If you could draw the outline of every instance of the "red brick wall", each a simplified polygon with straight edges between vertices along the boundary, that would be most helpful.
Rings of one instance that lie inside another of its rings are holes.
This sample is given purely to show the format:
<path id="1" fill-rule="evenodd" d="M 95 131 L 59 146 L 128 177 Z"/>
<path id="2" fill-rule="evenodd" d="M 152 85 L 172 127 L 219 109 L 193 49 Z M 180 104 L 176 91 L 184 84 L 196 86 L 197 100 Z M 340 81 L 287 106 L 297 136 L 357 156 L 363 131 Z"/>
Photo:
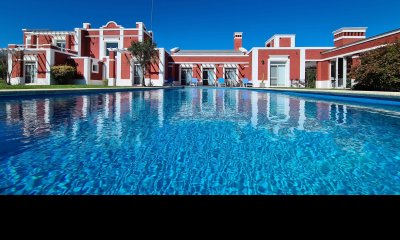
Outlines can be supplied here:
<path id="1" fill-rule="evenodd" d="M 334 46 L 337 47 L 338 47 L 348 44 L 359 41 L 364 39 L 366 38 L 352 38 L 346 39 L 348 38 L 344 38 L 336 41 L 334 41 Z"/>
<path id="2" fill-rule="evenodd" d="M 235 50 L 239 50 L 239 48 L 241 48 L 243 43 L 243 39 L 241 38 L 234 38 L 234 48 Z"/>
<path id="3" fill-rule="evenodd" d="M 239 64 L 238 67 L 239 74 L 238 75 L 239 79 L 241 79 L 245 77 L 247 77 L 246 70 L 247 72 L 247 67 L 246 69 L 244 64 Z"/>
<path id="4" fill-rule="evenodd" d="M 91 70 L 93 69 L 90 69 L 91 73 L 91 80 L 102 80 L 103 67 L 103 63 L 102 62 L 98 62 L 98 72 L 96 73 Z M 91 60 L 91 67 L 93 63 L 93 60 Z"/>
<path id="5" fill-rule="evenodd" d="M 120 30 L 103 30 L 103 35 L 115 36 L 115 35 L 119 36 L 120 34 Z"/>
<path id="6" fill-rule="evenodd" d="M 73 59 L 76 68 L 77 74 L 76 78 L 79 79 L 83 79 L 84 77 L 84 69 L 85 71 L 84 63 L 84 59 Z"/>
<path id="7" fill-rule="evenodd" d="M 131 46 L 131 42 L 133 41 L 137 42 L 138 40 L 138 31 L 136 30 L 124 30 L 124 35 L 131 35 L 128 37 L 124 37 L 123 43 L 124 47 L 123 45 L 124 48 L 129 48 Z M 132 36 L 132 35 L 136 35 L 137 36 Z"/>
<path id="8" fill-rule="evenodd" d="M 46 61 L 47 63 L 46 56 L 46 52 L 41 52 L 37 55 L 38 61 L 38 78 L 45 78 L 46 76 Z M 49 69 L 48 69 L 49 71 L 51 70 Z"/>
<path id="9" fill-rule="evenodd" d="M 182 56 L 172 56 L 172 60 L 175 62 L 208 62 L 219 63 L 219 62 L 223 63 L 228 62 L 226 63 L 233 62 L 231 63 L 240 62 L 247 62 L 247 64 L 250 60 L 251 59 L 247 56 L 233 57 L 225 57 L 211 56 L 213 57 L 205 56 L 198 56 L 194 57 Z"/>
<path id="10" fill-rule="evenodd" d="M 252 80 L 252 53 L 253 55 L 252 51 L 249 55 L 249 67 L 247 71 L 249 80 Z"/>
<path id="11" fill-rule="evenodd" d="M 202 76 L 201 73 L 201 64 L 194 64 L 193 67 L 193 77 L 198 79 L 201 82 L 202 81 L 201 76 Z"/>
<path id="12" fill-rule="evenodd" d="M 66 63 L 67 63 L 68 60 L 70 56 L 63 53 L 57 52 L 55 52 L 55 58 L 54 65 L 62 65 Z"/>
<path id="13" fill-rule="evenodd" d="M 80 41 L 81 49 L 81 54 L 82 56 L 86 56 L 90 55 L 88 53 L 89 51 L 87 49 L 89 45 L 89 43 L 86 37 L 88 35 L 88 31 L 84 30 L 80 30 L 81 32 L 80 39 L 77 41 Z"/>
<path id="14" fill-rule="evenodd" d="M 223 73 L 223 66 L 225 65 L 221 64 L 217 64 L 216 67 L 216 76 L 217 80 L 219 78 L 224 78 Z"/>
<path id="15" fill-rule="evenodd" d="M 130 61 L 131 57 L 129 53 L 125 53 L 121 55 L 121 79 L 130 79 Z"/>
<path id="16" fill-rule="evenodd" d="M 269 56 L 274 55 L 289 55 L 290 61 L 290 79 L 300 79 L 300 50 L 287 50 L 271 49 L 265 50 L 261 49 L 260 51 L 259 49 L 259 58 L 258 60 L 259 64 L 258 75 L 260 80 L 264 79 L 265 81 L 268 77 L 268 62 Z M 261 60 L 265 60 L 265 65 L 261 65 Z M 264 78 L 263 76 L 264 73 Z"/>
<path id="17" fill-rule="evenodd" d="M 321 59 L 322 58 L 321 53 L 322 52 L 327 50 L 325 49 L 306 49 L 305 52 L 305 56 L 306 54 L 305 58 L 306 60 L 310 60 Z"/>
<path id="18" fill-rule="evenodd" d="M 23 56 L 12 55 L 12 69 L 11 76 L 14 77 L 22 77 L 23 75 Z"/>
<path id="19" fill-rule="evenodd" d="M 52 36 L 46 35 L 39 35 L 38 38 L 38 44 L 40 45 L 47 44 L 51 44 L 52 42 Z"/>
<path id="20" fill-rule="evenodd" d="M 119 28 L 119 27 L 116 23 L 112 22 L 110 22 L 110 24 L 109 22 L 107 26 L 105 26 L 105 29 L 110 28 Z"/>
<path id="21" fill-rule="evenodd" d="M 280 41 L 280 47 L 291 47 L 291 38 L 281 38 L 279 39 Z"/>
<path id="22" fill-rule="evenodd" d="M 322 62 L 317 62 L 317 80 L 328 80 L 330 79 L 329 72 L 330 65 L 330 61 L 320 61 Z"/>
<path id="23" fill-rule="evenodd" d="M 85 54 L 85 56 L 89 56 L 93 58 L 99 58 L 99 44 L 100 46 L 99 40 L 100 40 L 98 36 L 99 35 L 99 31 L 88 31 L 88 36 L 91 36 L 85 38 L 86 45 L 85 47 L 87 48 Z M 95 37 L 96 36 L 98 37 Z"/>
<path id="24" fill-rule="evenodd" d="M 375 47 L 389 43 L 395 42 L 396 40 L 400 39 L 400 33 L 396 33 L 389 36 L 384 37 L 377 39 L 354 45 L 355 46 L 344 47 L 343 49 L 339 49 L 328 53 L 322 53 L 322 58 L 329 58 L 334 57 L 338 55 L 346 54 L 352 52 L 366 49 L 370 48 Z"/>

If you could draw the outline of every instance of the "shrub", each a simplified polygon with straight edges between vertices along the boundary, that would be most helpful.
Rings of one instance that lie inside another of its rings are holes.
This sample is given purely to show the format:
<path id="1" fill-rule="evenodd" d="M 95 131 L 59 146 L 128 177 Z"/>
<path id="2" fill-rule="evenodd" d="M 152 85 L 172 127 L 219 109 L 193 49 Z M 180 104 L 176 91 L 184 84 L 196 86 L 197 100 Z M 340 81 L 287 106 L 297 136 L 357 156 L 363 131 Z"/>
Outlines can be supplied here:
<path id="1" fill-rule="evenodd" d="M 51 74 L 58 84 L 71 84 L 76 74 L 76 68 L 68 65 L 57 65 L 59 66 L 55 66 L 51 67 Z"/>
<path id="2" fill-rule="evenodd" d="M 356 80 L 356 83 L 353 87 L 353 89 L 362 90 L 394 91 L 400 91 L 400 41 L 396 42 L 374 50 L 361 54 L 360 57 L 361 65 L 354 67 L 351 71 L 350 76 Z"/>
<path id="3" fill-rule="evenodd" d="M 103 79 L 103 86 L 108 86 L 108 79 Z"/>

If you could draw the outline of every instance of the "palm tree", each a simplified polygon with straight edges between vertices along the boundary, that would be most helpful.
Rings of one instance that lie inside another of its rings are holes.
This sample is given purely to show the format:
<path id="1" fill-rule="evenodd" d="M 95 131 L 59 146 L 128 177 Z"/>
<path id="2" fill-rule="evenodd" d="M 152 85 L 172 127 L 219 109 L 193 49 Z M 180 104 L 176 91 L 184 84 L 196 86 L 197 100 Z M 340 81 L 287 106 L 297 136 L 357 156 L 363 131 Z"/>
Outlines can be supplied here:
<path id="1" fill-rule="evenodd" d="M 131 45 L 128 49 L 131 53 L 135 60 L 140 66 L 143 72 L 141 81 L 143 86 L 147 86 L 145 84 L 145 76 L 146 70 L 148 73 L 151 65 L 151 64 L 156 63 L 156 62 L 158 58 L 158 52 L 156 49 L 157 46 L 156 43 L 149 39 L 142 42 L 137 42 L 131 41 Z M 151 79 L 150 81 L 150 86 L 151 84 Z"/>

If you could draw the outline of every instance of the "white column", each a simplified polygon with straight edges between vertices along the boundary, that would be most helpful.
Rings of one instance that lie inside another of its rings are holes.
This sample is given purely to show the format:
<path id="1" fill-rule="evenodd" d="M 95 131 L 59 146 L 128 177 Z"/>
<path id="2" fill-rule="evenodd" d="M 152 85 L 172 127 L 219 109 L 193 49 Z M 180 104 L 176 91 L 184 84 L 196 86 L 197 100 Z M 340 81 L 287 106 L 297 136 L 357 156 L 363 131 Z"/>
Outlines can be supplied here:
<path id="1" fill-rule="evenodd" d="M 300 52 L 300 80 L 304 82 L 305 82 L 305 63 L 306 65 L 305 58 L 305 49 L 301 49 Z"/>
<path id="2" fill-rule="evenodd" d="M 159 83 L 156 85 L 161 86 L 165 85 L 164 84 L 165 76 L 165 68 L 166 70 L 165 63 L 165 50 L 164 48 L 160 48 L 159 51 Z"/>
<path id="3" fill-rule="evenodd" d="M 50 49 L 46 49 L 46 83 L 47 85 L 51 85 L 51 76 L 50 69 L 54 64 L 55 53 L 54 50 Z"/>
<path id="4" fill-rule="evenodd" d="M 258 72 L 258 66 L 259 58 L 258 49 L 254 49 L 252 55 L 252 82 L 254 87 L 260 87 Z"/>
<path id="5" fill-rule="evenodd" d="M 121 68 L 122 70 L 122 52 L 116 52 L 116 62 L 117 60 L 116 69 L 116 75 L 115 73 L 116 81 L 116 85 L 114 86 L 124 86 L 124 81 L 120 81 L 122 80 Z"/>
<path id="6" fill-rule="evenodd" d="M 90 85 L 91 77 L 91 59 L 87 57 L 85 58 L 84 59 L 84 77 L 86 85 Z"/>
<path id="7" fill-rule="evenodd" d="M 336 58 L 335 66 L 336 70 L 335 81 L 336 79 L 335 84 L 335 88 L 338 88 L 338 79 L 339 73 L 338 75 L 339 65 L 339 58 Z"/>
<path id="8" fill-rule="evenodd" d="M 347 58 L 344 57 L 343 60 L 343 88 L 346 88 L 347 82 Z"/>

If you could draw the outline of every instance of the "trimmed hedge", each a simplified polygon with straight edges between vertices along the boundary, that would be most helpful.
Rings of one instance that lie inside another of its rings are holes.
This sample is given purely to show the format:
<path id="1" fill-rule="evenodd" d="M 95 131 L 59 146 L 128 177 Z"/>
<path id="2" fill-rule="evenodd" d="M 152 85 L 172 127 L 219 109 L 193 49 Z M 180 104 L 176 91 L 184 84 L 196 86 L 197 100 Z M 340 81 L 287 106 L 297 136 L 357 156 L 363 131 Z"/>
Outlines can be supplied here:
<path id="1" fill-rule="evenodd" d="M 56 80 L 58 84 L 72 84 L 73 79 L 75 78 L 76 72 L 76 68 L 68 65 L 57 65 L 59 66 L 55 66 L 51 67 L 51 73 L 52 77 Z"/>

